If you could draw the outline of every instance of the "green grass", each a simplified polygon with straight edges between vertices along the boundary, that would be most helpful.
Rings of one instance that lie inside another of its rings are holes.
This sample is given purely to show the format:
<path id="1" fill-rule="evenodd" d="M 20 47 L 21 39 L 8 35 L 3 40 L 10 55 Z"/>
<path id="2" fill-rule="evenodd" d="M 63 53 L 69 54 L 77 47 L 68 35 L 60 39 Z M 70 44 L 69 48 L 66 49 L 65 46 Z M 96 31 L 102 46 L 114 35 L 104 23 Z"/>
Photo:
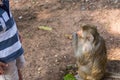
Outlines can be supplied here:
<path id="1" fill-rule="evenodd" d="M 64 80 L 76 80 L 76 78 L 71 74 L 67 74 L 64 76 Z"/>

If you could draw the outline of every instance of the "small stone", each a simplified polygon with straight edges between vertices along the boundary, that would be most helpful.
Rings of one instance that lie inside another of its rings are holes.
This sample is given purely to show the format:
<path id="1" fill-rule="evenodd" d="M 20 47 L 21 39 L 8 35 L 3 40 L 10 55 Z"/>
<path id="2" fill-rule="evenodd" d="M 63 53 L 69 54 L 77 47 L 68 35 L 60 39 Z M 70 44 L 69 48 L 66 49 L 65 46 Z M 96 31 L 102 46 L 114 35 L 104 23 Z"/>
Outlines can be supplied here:
<path id="1" fill-rule="evenodd" d="M 68 57 L 64 56 L 62 56 L 66 59 Z"/>
<path id="2" fill-rule="evenodd" d="M 64 71 L 60 71 L 60 73 L 64 73 Z"/>
<path id="3" fill-rule="evenodd" d="M 55 57 L 58 57 L 58 55 L 55 55 Z"/>
<path id="4" fill-rule="evenodd" d="M 54 71 L 51 70 L 50 72 L 52 73 Z"/>
<path id="5" fill-rule="evenodd" d="M 87 9 L 83 6 L 82 5 L 81 10 L 84 10 Z"/>
<path id="6" fill-rule="evenodd" d="M 18 19 L 22 19 L 24 17 L 20 16 L 19 15 Z"/>
<path id="7" fill-rule="evenodd" d="M 58 62 L 57 58 L 55 61 L 56 62 Z"/>
<path id="8" fill-rule="evenodd" d="M 114 2 L 115 4 L 118 3 L 118 0 L 115 0 Z"/>
<path id="9" fill-rule="evenodd" d="M 47 3 L 50 1 L 46 0 Z"/>
<path id="10" fill-rule="evenodd" d="M 39 75 L 41 72 L 38 72 Z"/>
<path id="11" fill-rule="evenodd" d="M 113 38 L 110 38 L 111 41 L 113 41 Z"/>
<path id="12" fill-rule="evenodd" d="M 56 64 L 53 64 L 53 66 L 56 66 Z"/>
<path id="13" fill-rule="evenodd" d="M 90 0 L 85 0 L 87 2 Z"/>
<path id="14" fill-rule="evenodd" d="M 43 69 L 40 67 L 39 66 L 38 71 L 41 71 Z"/>
<path id="15" fill-rule="evenodd" d="M 40 58 L 40 60 L 43 60 L 43 58 Z"/>
<path id="16" fill-rule="evenodd" d="M 20 1 L 21 0 L 14 0 L 15 3 L 16 1 L 16 3 Z"/>

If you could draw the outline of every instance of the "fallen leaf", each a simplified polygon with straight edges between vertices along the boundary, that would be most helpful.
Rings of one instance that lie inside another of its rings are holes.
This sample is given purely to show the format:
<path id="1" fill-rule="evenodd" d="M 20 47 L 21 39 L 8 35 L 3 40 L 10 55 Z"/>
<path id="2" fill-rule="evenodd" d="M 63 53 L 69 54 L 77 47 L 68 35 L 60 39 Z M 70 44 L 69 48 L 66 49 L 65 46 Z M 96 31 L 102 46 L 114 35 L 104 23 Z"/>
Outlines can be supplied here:
<path id="1" fill-rule="evenodd" d="M 52 31 L 52 28 L 47 26 L 40 26 L 37 28 L 41 30 Z"/>
<path id="2" fill-rule="evenodd" d="M 72 35 L 68 34 L 65 34 L 65 37 L 69 39 L 72 39 Z"/>

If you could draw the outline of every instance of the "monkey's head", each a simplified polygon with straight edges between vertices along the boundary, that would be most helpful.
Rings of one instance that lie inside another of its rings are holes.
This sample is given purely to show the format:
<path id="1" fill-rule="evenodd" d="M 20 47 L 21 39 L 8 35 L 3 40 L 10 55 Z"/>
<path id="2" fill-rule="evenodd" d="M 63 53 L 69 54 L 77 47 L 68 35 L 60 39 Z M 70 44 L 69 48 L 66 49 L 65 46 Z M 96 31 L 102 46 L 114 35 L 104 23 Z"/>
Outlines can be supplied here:
<path id="1" fill-rule="evenodd" d="M 78 40 L 78 41 L 82 41 L 87 42 L 88 41 L 92 43 L 93 43 L 97 40 L 95 39 L 98 39 L 99 35 L 98 30 L 97 32 L 96 26 L 87 24 L 88 25 L 81 26 L 80 30 L 73 34 L 73 38 L 76 36 Z"/>
<path id="2" fill-rule="evenodd" d="M 99 41 L 98 39 L 99 37 L 99 33 L 97 31 L 96 26 L 91 25 L 87 24 L 88 25 L 81 26 L 80 30 L 74 33 L 73 34 L 73 45 L 74 49 L 77 49 L 75 51 L 79 49 L 77 48 L 81 48 L 78 50 L 81 50 L 82 48 L 82 50 L 87 52 L 91 50 L 92 50 L 92 46 L 96 45 Z"/>

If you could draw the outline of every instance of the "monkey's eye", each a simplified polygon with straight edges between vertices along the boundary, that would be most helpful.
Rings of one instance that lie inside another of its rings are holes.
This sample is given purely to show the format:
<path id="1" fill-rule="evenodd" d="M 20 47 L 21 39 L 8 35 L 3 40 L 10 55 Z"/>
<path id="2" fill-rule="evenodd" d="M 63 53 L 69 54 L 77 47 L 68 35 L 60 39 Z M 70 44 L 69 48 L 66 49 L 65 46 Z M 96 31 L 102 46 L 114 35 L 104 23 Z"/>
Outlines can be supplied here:
<path id="1" fill-rule="evenodd" d="M 86 39 L 89 40 L 90 40 L 90 36 L 87 36 Z"/>
<path id="2" fill-rule="evenodd" d="M 87 40 L 92 41 L 94 40 L 92 39 L 94 39 L 92 35 L 90 35 L 86 37 Z"/>

